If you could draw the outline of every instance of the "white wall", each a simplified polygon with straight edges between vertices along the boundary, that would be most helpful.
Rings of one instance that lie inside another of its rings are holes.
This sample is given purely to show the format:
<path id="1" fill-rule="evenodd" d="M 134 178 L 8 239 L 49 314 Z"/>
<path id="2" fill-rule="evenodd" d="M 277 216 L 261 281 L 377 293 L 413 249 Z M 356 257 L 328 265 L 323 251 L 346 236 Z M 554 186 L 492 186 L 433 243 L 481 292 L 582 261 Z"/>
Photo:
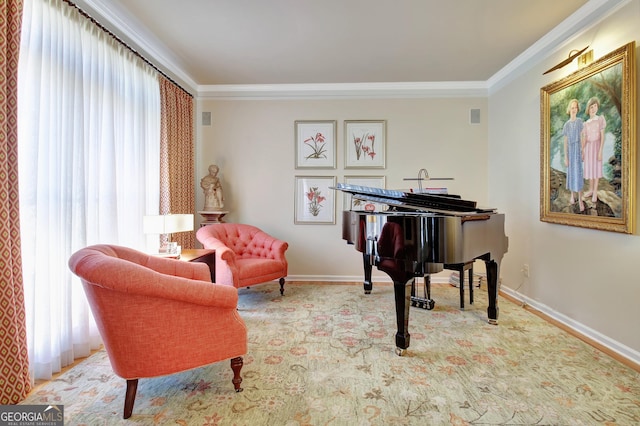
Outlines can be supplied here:
<path id="1" fill-rule="evenodd" d="M 632 41 L 640 39 L 640 1 L 635 0 L 578 37 L 521 76 L 491 95 L 489 101 L 489 155 L 491 159 L 489 174 L 490 201 L 505 211 L 510 242 L 509 252 L 505 257 L 501 273 L 504 285 L 516 291 L 531 303 L 626 355 L 640 361 L 640 333 L 637 326 L 640 322 L 640 281 L 635 263 L 640 261 L 640 240 L 637 236 L 547 223 L 539 221 L 540 171 L 540 88 L 575 71 L 575 64 L 544 76 L 543 72 L 565 58 L 569 50 L 590 45 L 596 59 Z M 523 264 L 530 265 L 530 278 L 525 280 L 521 271 Z M 640 56 L 636 50 L 636 59 Z"/>
<path id="2" fill-rule="evenodd" d="M 201 100 L 197 110 L 211 112 L 213 125 L 198 127 L 197 178 L 203 177 L 209 164 L 219 164 L 225 198 L 225 210 L 229 210 L 228 221 L 254 224 L 290 243 L 287 253 L 290 277 L 299 279 L 362 280 L 361 255 L 341 239 L 342 192 L 337 193 L 336 225 L 294 225 L 294 176 L 336 176 L 339 183 L 346 176 L 386 176 L 387 188 L 406 188 L 410 186 L 403 177 L 416 177 L 420 168 L 427 168 L 432 177 L 455 177 L 454 181 L 447 183 L 452 192 L 487 205 L 487 100 L 475 98 L 451 98 L 446 99 L 316 100 L 257 100 L 225 101 Z M 294 120 L 338 120 L 337 168 L 332 170 L 295 169 Z M 387 121 L 386 169 L 344 169 L 344 120 L 383 119 Z M 469 111 L 473 108 L 480 109 L 481 125 L 469 125 Z M 196 206 L 202 208 L 204 199 L 201 191 L 197 191 Z M 387 276 L 376 271 L 376 275 L 388 281 Z"/>

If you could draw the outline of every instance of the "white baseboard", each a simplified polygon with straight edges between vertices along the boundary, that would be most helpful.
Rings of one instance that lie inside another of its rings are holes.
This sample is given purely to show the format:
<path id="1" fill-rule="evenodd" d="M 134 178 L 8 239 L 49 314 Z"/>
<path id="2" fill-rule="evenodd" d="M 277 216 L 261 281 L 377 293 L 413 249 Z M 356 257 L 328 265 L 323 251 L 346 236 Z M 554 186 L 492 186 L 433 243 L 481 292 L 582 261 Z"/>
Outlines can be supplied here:
<path id="1" fill-rule="evenodd" d="M 570 318 L 559 312 L 554 310 L 547 306 L 525 296 L 507 287 L 501 286 L 500 291 L 540 312 L 579 334 L 599 344 L 620 356 L 640 366 L 640 352 L 626 346 L 590 328 L 581 323 Z"/>

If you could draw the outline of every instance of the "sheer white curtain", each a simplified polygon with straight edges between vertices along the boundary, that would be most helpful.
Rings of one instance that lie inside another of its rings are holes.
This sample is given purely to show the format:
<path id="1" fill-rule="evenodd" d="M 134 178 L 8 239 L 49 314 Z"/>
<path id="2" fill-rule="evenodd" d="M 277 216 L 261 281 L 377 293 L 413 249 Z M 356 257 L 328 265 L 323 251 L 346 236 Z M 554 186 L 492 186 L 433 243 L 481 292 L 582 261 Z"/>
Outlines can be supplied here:
<path id="1" fill-rule="evenodd" d="M 157 213 L 159 204 L 160 97 L 156 72 L 119 43 L 80 14 L 78 10 L 61 0 L 25 0 L 19 68 L 19 164 L 21 228 L 29 356 L 33 377 L 46 379 L 78 357 L 87 355 L 100 345 L 100 338 L 78 279 L 70 273 L 67 263 L 71 254 L 79 248 L 96 243 L 110 243 L 143 249 L 147 246 L 142 230 L 142 215 Z"/>

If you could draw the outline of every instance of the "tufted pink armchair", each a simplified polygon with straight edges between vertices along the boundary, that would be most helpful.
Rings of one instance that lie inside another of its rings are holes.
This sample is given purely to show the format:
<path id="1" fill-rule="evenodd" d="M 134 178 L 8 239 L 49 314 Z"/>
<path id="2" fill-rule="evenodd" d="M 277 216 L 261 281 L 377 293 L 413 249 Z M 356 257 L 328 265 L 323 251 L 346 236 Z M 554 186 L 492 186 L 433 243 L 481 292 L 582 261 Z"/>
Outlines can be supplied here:
<path id="1" fill-rule="evenodd" d="M 243 363 L 242 357 L 247 351 L 247 329 L 237 310 L 238 295 L 236 289 L 226 285 L 211 283 L 209 267 L 203 263 L 182 261 L 151 256 L 126 247 L 103 245 L 95 245 L 80 250 L 73 254 L 69 261 L 70 270 L 80 278 L 114 372 L 127 381 L 124 409 L 124 419 L 131 417 L 139 378 L 148 378 L 176 373 L 230 358 L 234 376 L 232 381 L 237 392 L 242 390 L 240 373 Z"/>
<path id="2" fill-rule="evenodd" d="M 277 279 L 279 280 L 281 296 L 284 292 L 284 286 L 288 268 L 285 252 L 288 247 L 288 243 L 274 238 L 255 226 L 245 224 L 224 223 L 201 227 L 196 234 L 198 241 L 207 249 L 216 249 L 216 283 L 232 285 L 237 288 L 246 287 Z"/>

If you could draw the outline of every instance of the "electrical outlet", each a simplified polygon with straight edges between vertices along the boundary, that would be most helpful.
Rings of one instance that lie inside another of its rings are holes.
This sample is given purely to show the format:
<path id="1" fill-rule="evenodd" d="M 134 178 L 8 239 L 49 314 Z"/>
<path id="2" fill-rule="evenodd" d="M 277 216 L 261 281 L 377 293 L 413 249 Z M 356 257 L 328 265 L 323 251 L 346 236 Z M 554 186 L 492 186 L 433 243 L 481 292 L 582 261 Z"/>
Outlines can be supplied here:
<path id="1" fill-rule="evenodd" d="M 530 275 L 529 266 L 528 264 L 524 264 L 522 270 L 523 274 L 525 278 L 529 278 Z"/>

